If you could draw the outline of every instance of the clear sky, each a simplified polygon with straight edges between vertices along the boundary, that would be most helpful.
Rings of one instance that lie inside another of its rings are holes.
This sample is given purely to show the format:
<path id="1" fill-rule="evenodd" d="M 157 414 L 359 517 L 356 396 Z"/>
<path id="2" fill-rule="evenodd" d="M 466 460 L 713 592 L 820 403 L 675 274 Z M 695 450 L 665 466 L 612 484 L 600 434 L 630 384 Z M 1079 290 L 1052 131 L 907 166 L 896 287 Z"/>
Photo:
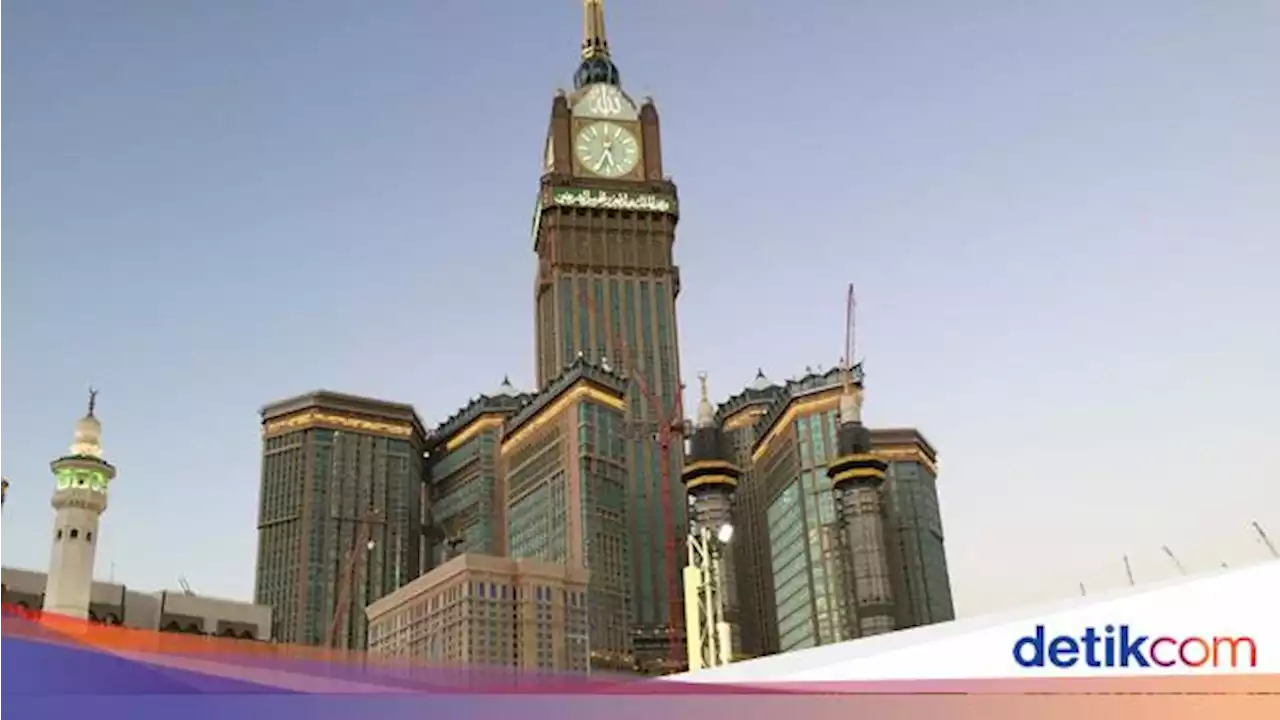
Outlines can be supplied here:
<path id="1" fill-rule="evenodd" d="M 1123 584 L 1126 552 L 1140 580 L 1174 575 L 1159 546 L 1169 544 L 1192 569 L 1267 557 L 1248 527 L 1255 518 L 1280 537 L 1280 82 L 1280 4 L 1259 0 L 855 1 L 609 0 L 607 27 L 626 90 L 658 100 L 666 163 L 680 188 L 681 342 L 685 374 L 706 370 L 718 399 L 739 391 L 761 366 L 775 380 L 836 363 L 843 343 L 844 285 L 858 283 L 860 349 L 867 359 L 869 423 L 918 426 L 941 451 L 940 496 L 958 610 L 964 615 Z M 12 482 L 3 520 L 4 563 L 44 569 L 51 526 L 49 461 L 64 451 L 91 384 L 99 388 L 107 456 L 120 468 L 102 530 L 97 574 L 143 588 L 174 587 L 184 574 L 197 593 L 250 599 L 254 580 L 261 404 L 318 387 L 411 402 L 432 425 L 507 375 L 526 388 L 533 380 L 531 215 L 553 91 L 570 83 L 580 40 L 580 5 L 573 0 L 224 0 L 8 0 L 3 18 L 4 182 L 3 231 L 3 471 Z"/>

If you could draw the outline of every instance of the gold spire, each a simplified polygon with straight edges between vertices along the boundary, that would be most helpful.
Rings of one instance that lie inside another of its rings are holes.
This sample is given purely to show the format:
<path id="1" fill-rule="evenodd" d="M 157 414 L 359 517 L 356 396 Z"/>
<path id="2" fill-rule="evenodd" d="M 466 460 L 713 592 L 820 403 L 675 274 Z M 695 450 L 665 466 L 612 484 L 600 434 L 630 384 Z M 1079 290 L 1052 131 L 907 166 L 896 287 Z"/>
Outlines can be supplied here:
<path id="1" fill-rule="evenodd" d="M 609 52 L 604 19 L 603 0 L 583 0 L 583 33 L 582 56 L 585 59 L 596 57 L 609 57 Z"/>

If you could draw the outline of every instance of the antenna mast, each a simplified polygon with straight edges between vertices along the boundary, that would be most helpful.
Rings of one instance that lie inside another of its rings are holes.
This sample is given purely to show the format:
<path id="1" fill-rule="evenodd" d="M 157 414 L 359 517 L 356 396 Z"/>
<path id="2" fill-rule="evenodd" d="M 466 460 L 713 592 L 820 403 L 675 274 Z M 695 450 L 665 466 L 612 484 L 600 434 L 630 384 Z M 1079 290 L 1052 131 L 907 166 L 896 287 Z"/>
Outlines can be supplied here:
<path id="1" fill-rule="evenodd" d="M 845 393 L 852 393 L 852 370 L 855 362 L 854 358 L 856 334 L 856 302 L 854 284 L 850 282 L 847 292 L 846 315 L 846 333 L 844 353 L 842 379 Z"/>
<path id="2" fill-rule="evenodd" d="M 1275 558 L 1280 559 L 1280 553 L 1261 526 L 1259 522 L 1253 521 L 1251 525 L 1261 540 L 1268 549 L 1272 557 Z"/>
<path id="3" fill-rule="evenodd" d="M 1128 556 L 1127 554 L 1123 556 L 1125 569 L 1129 585 L 1134 587 L 1135 583 L 1134 578 Z"/>

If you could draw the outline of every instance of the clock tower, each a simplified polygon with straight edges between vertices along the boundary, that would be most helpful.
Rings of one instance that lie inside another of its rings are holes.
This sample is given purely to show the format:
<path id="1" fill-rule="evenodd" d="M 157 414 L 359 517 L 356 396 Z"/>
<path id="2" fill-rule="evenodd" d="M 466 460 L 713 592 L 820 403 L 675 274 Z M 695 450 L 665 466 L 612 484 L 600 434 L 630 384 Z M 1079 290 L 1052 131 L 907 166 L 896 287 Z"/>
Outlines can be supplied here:
<path id="1" fill-rule="evenodd" d="M 674 566 L 676 539 L 684 537 L 685 499 L 681 481 L 682 442 L 660 443 L 660 429 L 682 419 L 676 309 L 681 280 L 673 256 L 678 210 L 676 186 L 664 173 L 658 110 L 651 99 L 636 100 L 625 91 L 606 38 L 602 0 L 584 0 L 583 43 L 572 91 L 559 91 L 553 100 L 532 234 L 539 265 L 535 286 L 536 367 L 539 386 L 545 386 L 580 355 L 595 363 L 607 363 L 627 379 L 627 419 L 622 438 L 629 477 L 629 553 L 632 576 L 630 603 L 637 661 L 665 656 L 673 634 L 681 634 L 679 574 Z"/>

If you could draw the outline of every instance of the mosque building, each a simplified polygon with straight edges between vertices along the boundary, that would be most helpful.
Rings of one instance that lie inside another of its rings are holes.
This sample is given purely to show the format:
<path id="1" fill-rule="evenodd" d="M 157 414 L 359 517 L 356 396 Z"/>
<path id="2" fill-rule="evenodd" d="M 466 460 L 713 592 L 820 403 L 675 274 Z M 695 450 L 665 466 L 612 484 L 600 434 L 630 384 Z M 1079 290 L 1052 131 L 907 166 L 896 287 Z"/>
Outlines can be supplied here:
<path id="1" fill-rule="evenodd" d="M 271 608 L 253 604 L 196 595 L 186 588 L 181 591 L 140 592 L 118 583 L 95 580 L 93 575 L 101 532 L 101 519 L 108 506 L 109 487 L 116 477 L 117 468 L 105 459 L 102 446 L 102 424 L 96 413 L 97 391 L 90 391 L 87 413 L 77 421 L 69 451 L 50 463 L 55 482 L 51 502 L 54 514 L 50 537 L 50 559 L 47 572 L 5 567 L 0 572 L 0 596 L 6 609 L 22 612 L 50 614 L 81 620 L 145 629 L 267 640 L 272 638 Z"/>

